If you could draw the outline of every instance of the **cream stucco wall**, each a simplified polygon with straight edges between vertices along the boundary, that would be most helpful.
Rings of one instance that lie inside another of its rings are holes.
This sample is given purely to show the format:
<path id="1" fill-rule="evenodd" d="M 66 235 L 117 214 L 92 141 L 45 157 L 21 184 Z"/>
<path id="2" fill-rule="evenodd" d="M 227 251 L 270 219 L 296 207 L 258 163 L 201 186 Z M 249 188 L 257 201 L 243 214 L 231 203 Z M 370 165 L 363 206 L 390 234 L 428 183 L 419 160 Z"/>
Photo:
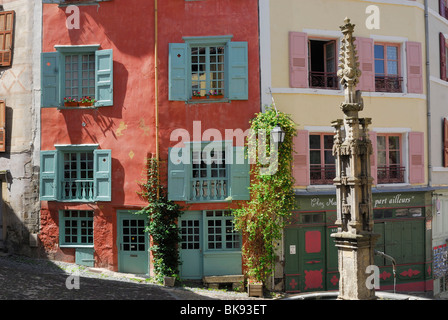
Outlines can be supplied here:
<path id="1" fill-rule="evenodd" d="M 407 94 L 406 83 L 406 59 L 405 44 L 408 40 L 422 43 L 422 64 L 424 71 L 425 53 L 424 2 L 400 0 L 384 1 L 346 0 L 337 1 L 331 0 L 260 0 L 261 16 L 261 61 L 263 104 L 268 106 L 271 102 L 270 89 L 273 95 L 278 109 L 291 114 L 299 129 L 314 127 L 331 128 L 331 121 L 344 116 L 338 106 L 343 100 L 343 91 L 308 88 L 290 88 L 289 83 L 289 52 L 288 35 L 290 31 L 306 32 L 309 38 L 322 38 L 339 39 L 342 35 L 339 28 L 343 23 L 345 17 L 349 17 L 355 25 L 355 36 L 373 38 L 374 41 L 400 43 L 400 63 L 404 92 L 396 93 L 363 92 L 365 109 L 359 116 L 373 118 L 371 127 L 379 132 L 402 133 L 405 141 L 407 132 L 413 131 L 424 132 L 426 139 L 427 119 L 425 73 L 423 73 L 424 90 L 422 94 Z M 366 14 L 366 9 L 370 4 L 379 8 L 380 28 L 369 30 L 365 23 L 370 14 Z M 425 156 L 425 168 L 429 165 Z M 269 27 L 262 21 L 269 21 Z M 408 159 L 402 159 L 406 163 Z"/>

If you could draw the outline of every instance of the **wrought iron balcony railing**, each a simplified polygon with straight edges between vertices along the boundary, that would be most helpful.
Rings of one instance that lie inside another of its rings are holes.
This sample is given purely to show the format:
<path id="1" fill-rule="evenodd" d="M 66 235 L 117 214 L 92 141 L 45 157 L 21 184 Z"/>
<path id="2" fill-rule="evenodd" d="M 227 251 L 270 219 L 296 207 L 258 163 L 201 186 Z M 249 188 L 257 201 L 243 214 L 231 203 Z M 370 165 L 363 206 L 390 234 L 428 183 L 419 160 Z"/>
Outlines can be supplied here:
<path id="1" fill-rule="evenodd" d="M 403 79 L 402 77 L 394 76 L 376 76 L 375 79 L 375 91 L 378 92 L 402 92 L 402 83 Z"/>
<path id="2" fill-rule="evenodd" d="M 94 184 L 94 180 L 63 180 L 61 184 L 62 184 L 62 200 L 66 200 L 89 201 L 93 201 L 94 195 L 94 190 L 93 192 Z"/>
<path id="3" fill-rule="evenodd" d="M 405 167 L 399 166 L 378 166 L 377 171 L 377 175 L 378 181 L 376 182 L 380 184 L 389 183 L 403 183 L 404 179 Z"/>
<path id="4" fill-rule="evenodd" d="M 337 89 L 338 87 L 338 78 L 337 73 L 324 72 L 320 72 L 310 71 L 309 74 L 309 86 L 313 88 L 333 89 Z"/>
<path id="5" fill-rule="evenodd" d="M 310 184 L 314 185 L 318 185 L 333 184 L 333 180 L 336 176 L 336 170 L 335 166 L 310 166 Z"/>
<path id="6" fill-rule="evenodd" d="M 224 200 L 228 195 L 228 189 L 227 191 L 228 183 L 227 178 L 213 178 L 209 179 L 192 179 L 192 201 L 201 201 Z"/>

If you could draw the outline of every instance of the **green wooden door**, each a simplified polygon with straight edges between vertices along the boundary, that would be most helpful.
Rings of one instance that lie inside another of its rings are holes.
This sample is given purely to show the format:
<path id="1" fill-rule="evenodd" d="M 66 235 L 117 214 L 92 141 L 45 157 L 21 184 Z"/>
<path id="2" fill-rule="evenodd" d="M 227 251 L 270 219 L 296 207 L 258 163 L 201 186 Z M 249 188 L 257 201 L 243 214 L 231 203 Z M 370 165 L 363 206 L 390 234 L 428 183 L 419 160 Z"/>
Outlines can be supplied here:
<path id="1" fill-rule="evenodd" d="M 202 212 L 198 211 L 188 212 L 184 213 L 179 220 L 180 232 L 181 232 L 180 255 L 181 262 L 180 269 L 180 275 L 182 279 L 201 279 L 203 275 L 203 268 L 202 219 Z"/>
<path id="2" fill-rule="evenodd" d="M 136 215 L 129 211 L 118 211 L 118 234 L 117 244 L 118 246 L 118 264 L 119 272 L 142 274 L 149 274 L 149 259 L 148 248 L 149 250 L 148 236 L 145 231 L 146 221 L 146 217 L 140 215 Z"/>
<path id="3" fill-rule="evenodd" d="M 326 228 L 323 226 L 314 226 L 316 227 L 286 228 L 285 231 L 285 292 L 300 292 L 319 291 L 326 290 Z"/>

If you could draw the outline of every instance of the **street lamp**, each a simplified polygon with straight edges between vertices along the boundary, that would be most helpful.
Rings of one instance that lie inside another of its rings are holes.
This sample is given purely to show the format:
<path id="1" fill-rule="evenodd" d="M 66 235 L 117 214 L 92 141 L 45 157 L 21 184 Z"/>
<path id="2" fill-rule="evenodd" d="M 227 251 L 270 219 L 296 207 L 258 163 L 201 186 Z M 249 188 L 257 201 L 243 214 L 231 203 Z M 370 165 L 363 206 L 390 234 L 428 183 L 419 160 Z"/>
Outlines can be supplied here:
<path id="1" fill-rule="evenodd" d="M 285 137 L 285 133 L 279 125 L 277 124 L 271 131 L 271 136 L 274 143 L 283 143 Z"/>

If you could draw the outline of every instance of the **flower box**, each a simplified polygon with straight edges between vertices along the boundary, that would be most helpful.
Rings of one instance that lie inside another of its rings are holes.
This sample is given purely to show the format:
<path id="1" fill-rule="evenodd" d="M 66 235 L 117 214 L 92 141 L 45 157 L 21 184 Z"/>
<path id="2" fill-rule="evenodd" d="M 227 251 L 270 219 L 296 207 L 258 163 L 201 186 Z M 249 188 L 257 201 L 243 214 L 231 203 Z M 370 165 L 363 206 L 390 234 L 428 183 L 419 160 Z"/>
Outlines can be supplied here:
<path id="1" fill-rule="evenodd" d="M 78 106 L 78 102 L 77 102 L 71 101 L 73 102 L 64 102 L 64 106 L 67 107 L 76 107 Z"/>
<path id="2" fill-rule="evenodd" d="M 93 102 L 79 102 L 79 106 L 83 106 L 84 107 L 89 106 L 93 106 Z"/>
<path id="3" fill-rule="evenodd" d="M 212 99 L 223 99 L 224 97 L 224 95 L 210 95 L 209 98 Z"/>
<path id="4" fill-rule="evenodd" d="M 207 98 L 206 96 L 192 96 L 192 100 L 203 100 Z"/>
<path id="5" fill-rule="evenodd" d="M 247 284 L 248 296 L 251 297 L 263 297 L 263 283 L 261 282 L 250 282 Z"/>

